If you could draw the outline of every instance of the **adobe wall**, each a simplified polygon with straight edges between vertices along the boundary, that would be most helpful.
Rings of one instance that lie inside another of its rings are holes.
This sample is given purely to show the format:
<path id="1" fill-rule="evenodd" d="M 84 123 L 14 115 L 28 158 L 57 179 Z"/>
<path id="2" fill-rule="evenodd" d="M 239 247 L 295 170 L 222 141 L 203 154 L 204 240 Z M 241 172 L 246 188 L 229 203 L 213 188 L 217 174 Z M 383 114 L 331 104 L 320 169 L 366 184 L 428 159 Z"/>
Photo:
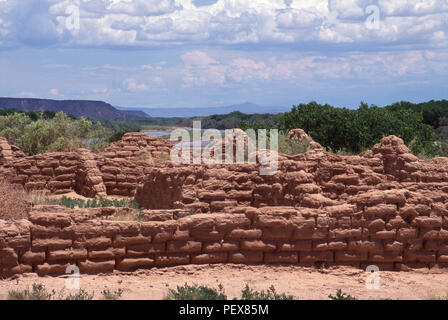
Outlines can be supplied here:
<path id="1" fill-rule="evenodd" d="M 55 206 L 38 206 L 31 212 L 29 220 L 10 222 L 0 221 L 0 277 L 6 277 L 27 272 L 35 272 L 42 276 L 64 274 L 68 265 L 77 265 L 82 273 L 106 273 L 114 270 L 131 271 L 140 268 L 162 267 L 186 264 L 236 263 L 247 264 L 291 264 L 307 266 L 319 266 L 348 265 L 363 268 L 369 265 L 376 265 L 382 270 L 405 270 L 409 268 L 448 267 L 448 223 L 445 215 L 406 210 L 407 214 L 391 214 L 388 210 L 355 214 L 349 205 L 336 207 L 328 211 L 316 209 L 299 209 L 291 207 L 267 207 L 263 208 L 237 207 L 223 213 L 194 215 L 178 219 L 161 219 L 165 221 L 133 222 L 102 221 L 98 217 L 116 209 L 72 210 Z M 384 192 L 382 202 L 395 203 L 403 201 L 397 193 Z M 366 203 L 379 202 L 379 197 L 365 199 Z M 165 216 L 172 214 L 165 210 Z"/>
<path id="2" fill-rule="evenodd" d="M 86 150 L 70 153 L 52 153 L 7 161 L 3 167 L 17 172 L 16 178 L 28 188 L 40 187 L 51 188 L 57 193 L 74 189 L 84 194 L 116 193 L 131 194 L 136 190 L 135 199 L 151 211 L 144 212 L 153 222 L 119 222 L 100 219 L 104 212 L 112 209 L 71 210 L 60 207 L 35 207 L 31 213 L 29 221 L 0 221 L 0 274 L 4 277 L 25 272 L 36 272 L 40 275 L 64 274 L 67 264 L 77 264 L 83 273 L 96 273 L 184 264 L 219 263 L 277 263 L 307 265 L 350 265 L 362 268 L 372 264 L 383 270 L 404 270 L 417 267 L 448 267 L 448 158 L 439 158 L 427 163 L 412 155 L 401 139 L 391 136 L 384 139 L 369 151 L 360 156 L 343 157 L 328 153 L 317 147 L 304 154 L 292 156 L 280 155 L 278 172 L 271 176 L 260 176 L 258 165 L 175 166 L 169 163 L 158 166 L 134 156 L 122 158 L 95 155 Z M 179 219 L 179 213 L 205 212 Z"/>
<path id="3" fill-rule="evenodd" d="M 409 206 L 417 205 L 425 206 L 427 213 L 435 208 L 445 208 L 445 203 L 448 198 L 448 158 L 437 158 L 430 162 L 425 162 L 412 155 L 401 139 L 391 136 L 384 139 L 371 150 L 360 156 L 340 156 L 315 149 L 295 156 L 279 155 L 279 171 L 271 176 L 259 174 L 259 164 L 191 166 L 149 167 L 143 184 L 137 189 L 136 200 L 147 209 L 166 208 L 201 208 L 203 212 L 219 212 L 228 207 L 239 205 L 256 207 L 271 206 L 293 206 L 297 208 L 312 208 L 324 210 L 341 205 L 349 205 L 355 213 L 361 213 L 375 206 L 386 206 L 391 214 L 398 214 Z M 400 201 L 388 202 L 381 198 L 381 193 L 388 191 L 400 194 Z M 363 197 L 379 198 L 366 203 Z"/>
<path id="4" fill-rule="evenodd" d="M 154 165 L 154 158 L 167 156 L 171 147 L 170 142 L 160 138 L 150 137 L 143 133 L 126 133 L 120 141 L 112 144 L 100 154 L 94 154 L 86 149 L 80 149 L 75 152 L 46 153 L 33 156 L 25 156 L 16 146 L 9 145 L 5 138 L 0 138 L 0 173 L 12 182 L 23 185 L 26 190 L 47 190 L 53 194 L 65 194 L 73 191 L 88 197 L 99 197 L 109 195 L 115 195 L 133 197 L 138 184 L 142 182 L 148 165 Z"/>

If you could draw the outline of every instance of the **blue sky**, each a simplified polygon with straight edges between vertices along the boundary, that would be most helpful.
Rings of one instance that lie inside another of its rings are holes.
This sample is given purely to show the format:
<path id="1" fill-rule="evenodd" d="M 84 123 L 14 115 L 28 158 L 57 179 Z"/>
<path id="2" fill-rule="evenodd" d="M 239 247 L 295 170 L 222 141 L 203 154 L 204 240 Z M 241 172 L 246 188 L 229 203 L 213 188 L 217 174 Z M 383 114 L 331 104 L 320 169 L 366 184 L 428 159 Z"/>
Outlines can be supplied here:
<path id="1" fill-rule="evenodd" d="M 103 100 L 121 107 L 199 107 L 227 105 L 249 101 L 264 105 L 288 106 L 313 100 L 338 106 L 356 107 L 361 100 L 374 104 L 382 105 L 401 100 L 418 101 L 448 98 L 448 0 L 166 0 L 0 0 L 0 96 Z"/>

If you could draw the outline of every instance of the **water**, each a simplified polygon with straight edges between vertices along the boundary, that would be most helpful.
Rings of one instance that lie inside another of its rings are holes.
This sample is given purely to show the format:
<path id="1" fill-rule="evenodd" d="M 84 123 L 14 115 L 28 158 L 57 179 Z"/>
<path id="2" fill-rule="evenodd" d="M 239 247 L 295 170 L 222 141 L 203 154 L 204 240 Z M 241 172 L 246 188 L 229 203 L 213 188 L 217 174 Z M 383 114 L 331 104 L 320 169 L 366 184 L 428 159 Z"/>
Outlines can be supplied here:
<path id="1" fill-rule="evenodd" d="M 185 146 L 196 147 L 205 147 L 209 146 L 214 142 L 212 141 L 193 141 L 191 142 L 182 142 L 175 144 L 175 147 L 181 147 Z M 143 132 L 149 136 L 156 137 L 169 136 L 171 135 L 171 131 L 145 131 Z M 196 130 L 198 129 L 189 128 L 186 130 L 191 131 Z M 225 133 L 225 130 L 218 130 L 222 133 Z"/>
<path id="2" fill-rule="evenodd" d="M 148 136 L 155 137 L 170 136 L 171 134 L 171 132 L 169 131 L 145 131 L 144 133 L 148 135 Z"/>

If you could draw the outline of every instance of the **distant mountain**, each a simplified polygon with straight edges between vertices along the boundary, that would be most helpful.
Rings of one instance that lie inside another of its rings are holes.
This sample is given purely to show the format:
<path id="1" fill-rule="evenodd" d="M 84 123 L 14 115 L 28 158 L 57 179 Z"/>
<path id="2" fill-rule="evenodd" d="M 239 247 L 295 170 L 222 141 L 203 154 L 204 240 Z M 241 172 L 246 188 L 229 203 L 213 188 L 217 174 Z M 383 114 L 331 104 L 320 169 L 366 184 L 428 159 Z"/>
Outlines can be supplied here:
<path id="1" fill-rule="evenodd" d="M 142 111 L 127 110 L 123 111 L 117 109 L 111 105 L 101 101 L 75 100 L 53 100 L 45 99 L 23 98 L 0 98 L 0 109 L 15 109 L 23 111 L 34 111 L 45 110 L 57 112 L 61 111 L 67 114 L 70 114 L 78 118 L 84 117 L 97 120 L 116 119 L 127 120 L 140 118 L 150 118 L 150 116 Z"/>
<path id="2" fill-rule="evenodd" d="M 192 108 L 133 108 L 138 110 L 143 111 L 148 114 L 152 117 L 162 118 L 179 117 L 186 117 L 207 116 L 217 114 L 226 114 L 234 111 L 238 111 L 249 114 L 260 113 L 277 113 L 290 111 L 291 107 L 262 106 L 252 103 L 246 103 L 228 106 L 218 107 Z M 127 110 L 124 108 L 117 108 L 121 110 Z"/>
<path id="3" fill-rule="evenodd" d="M 126 115 L 127 115 L 129 119 L 148 119 L 152 117 L 143 111 L 135 110 L 118 110 L 120 111 Z"/>

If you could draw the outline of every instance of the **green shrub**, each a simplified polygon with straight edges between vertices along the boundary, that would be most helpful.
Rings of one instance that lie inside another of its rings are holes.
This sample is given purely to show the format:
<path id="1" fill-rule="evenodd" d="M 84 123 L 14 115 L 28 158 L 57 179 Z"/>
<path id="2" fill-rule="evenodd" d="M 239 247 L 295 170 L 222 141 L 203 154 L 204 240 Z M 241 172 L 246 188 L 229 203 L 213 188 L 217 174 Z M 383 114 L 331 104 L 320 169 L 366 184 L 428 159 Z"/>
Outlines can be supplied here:
<path id="1" fill-rule="evenodd" d="M 74 209 L 75 208 L 92 208 L 109 207 L 124 208 L 141 209 L 138 203 L 134 201 L 127 199 L 116 199 L 110 200 L 105 198 L 84 200 L 85 199 L 77 199 L 69 198 L 64 196 L 59 200 L 59 204 L 68 208 Z"/>
<path id="2" fill-rule="evenodd" d="M 54 297 L 56 293 L 54 290 L 50 292 L 41 284 L 39 284 L 33 283 L 31 291 L 29 288 L 22 290 L 12 290 L 8 292 L 8 300 L 50 300 Z"/>
<path id="3" fill-rule="evenodd" d="M 289 295 L 284 294 L 286 293 L 278 294 L 275 288 L 276 287 L 272 286 L 265 292 L 264 290 L 260 291 L 256 291 L 252 289 L 246 283 L 246 287 L 243 290 L 241 294 L 241 299 L 239 300 L 293 300 L 295 296 Z"/>
<path id="4" fill-rule="evenodd" d="M 101 122 L 99 121 L 95 122 L 85 118 L 77 119 L 61 112 L 57 113 L 45 112 L 24 113 L 17 111 L 11 110 L 0 114 L 0 136 L 6 138 L 10 143 L 19 146 L 26 154 L 33 155 L 46 152 L 67 151 L 74 151 L 79 148 L 88 148 L 95 152 L 103 150 L 110 142 L 119 140 L 125 132 L 134 131 L 140 131 L 140 127 L 138 124 L 131 122 L 109 120 Z"/>
<path id="5" fill-rule="evenodd" d="M 177 286 L 177 290 L 170 289 L 168 293 L 165 298 L 165 300 L 227 300 L 227 296 L 224 294 L 222 285 L 219 285 L 218 290 L 204 286 L 200 286 L 195 284 L 191 285 L 186 284 L 183 286 Z"/>
<path id="6" fill-rule="evenodd" d="M 64 299 L 67 300 L 92 300 L 94 296 L 94 293 L 89 293 L 83 289 L 80 289 L 78 293 L 74 294 L 70 294 Z"/>
<path id="7" fill-rule="evenodd" d="M 110 291 L 109 289 L 106 289 L 101 292 L 104 298 L 104 299 L 109 300 L 116 300 L 120 299 L 123 293 L 123 290 L 120 288 L 114 291 Z"/>
<path id="8" fill-rule="evenodd" d="M 332 300 L 357 300 L 356 298 L 351 296 L 344 293 L 343 293 L 341 289 L 337 289 L 336 296 L 333 296 L 331 293 L 328 297 Z"/>
<path id="9" fill-rule="evenodd" d="M 424 152 L 429 153 L 434 152 L 433 148 L 435 139 L 434 130 L 430 125 L 424 123 L 422 113 L 410 109 L 390 108 L 382 108 L 361 103 L 359 109 L 336 108 L 329 105 L 321 105 L 315 102 L 293 106 L 291 111 L 284 114 L 277 121 L 278 128 L 285 133 L 294 128 L 300 128 L 304 130 L 317 142 L 334 152 L 342 151 L 357 153 L 369 149 L 382 138 L 389 135 L 395 135 L 403 139 L 407 145 L 414 141 L 411 148 L 414 153 Z"/>

